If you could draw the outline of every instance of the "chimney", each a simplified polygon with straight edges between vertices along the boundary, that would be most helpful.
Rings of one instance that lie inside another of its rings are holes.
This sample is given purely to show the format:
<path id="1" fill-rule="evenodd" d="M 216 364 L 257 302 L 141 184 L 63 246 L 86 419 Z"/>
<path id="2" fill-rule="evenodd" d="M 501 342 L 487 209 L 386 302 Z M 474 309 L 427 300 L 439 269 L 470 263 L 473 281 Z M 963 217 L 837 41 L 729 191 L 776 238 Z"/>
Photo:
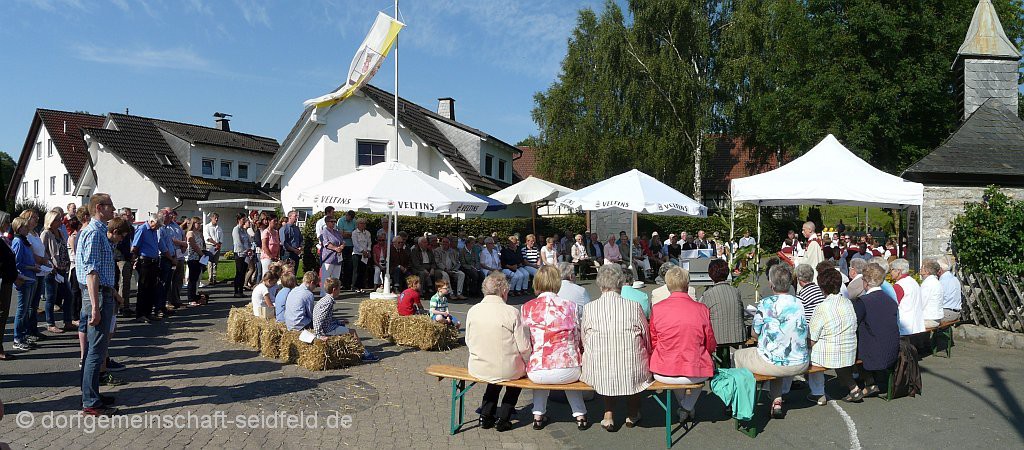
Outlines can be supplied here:
<path id="1" fill-rule="evenodd" d="M 444 98 L 439 98 L 438 108 L 437 113 L 441 116 L 454 121 L 455 119 L 455 109 L 454 105 L 455 101 L 452 97 L 446 97 Z"/>
<path id="2" fill-rule="evenodd" d="M 990 0 L 979 0 L 964 42 L 960 47 L 953 68 L 957 75 L 958 85 L 960 120 L 964 121 L 977 109 L 988 100 L 993 99 L 1016 116 L 1018 109 L 1018 63 L 1022 55 L 1005 33 L 998 16 Z"/>
<path id="3" fill-rule="evenodd" d="M 224 131 L 231 131 L 228 117 L 231 117 L 233 115 L 220 112 L 216 112 L 212 115 L 215 117 L 215 121 L 216 125 L 215 128 Z"/>

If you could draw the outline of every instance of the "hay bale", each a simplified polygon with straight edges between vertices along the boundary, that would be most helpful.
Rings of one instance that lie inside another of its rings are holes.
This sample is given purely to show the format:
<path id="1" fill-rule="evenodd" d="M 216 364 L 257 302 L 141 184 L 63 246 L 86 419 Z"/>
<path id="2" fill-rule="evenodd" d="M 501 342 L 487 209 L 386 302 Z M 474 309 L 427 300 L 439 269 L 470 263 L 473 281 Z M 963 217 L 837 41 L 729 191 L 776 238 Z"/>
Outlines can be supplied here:
<path id="1" fill-rule="evenodd" d="M 279 352 L 279 360 L 285 364 L 295 364 L 300 356 L 300 345 L 304 346 L 307 345 L 299 340 L 300 332 L 298 331 L 289 331 L 285 330 L 280 337 Z"/>
<path id="2" fill-rule="evenodd" d="M 456 327 L 439 323 L 424 315 L 416 315 L 414 316 L 397 316 L 390 321 L 388 328 L 392 341 L 400 345 L 413 347 L 423 350 L 433 350 L 446 351 L 458 346 L 459 332 Z"/>
<path id="3" fill-rule="evenodd" d="M 388 328 L 391 319 L 398 317 L 397 306 L 397 302 L 393 300 L 369 299 L 361 302 L 359 307 L 357 320 L 354 325 L 367 330 L 376 337 L 382 339 L 388 339 L 390 336 Z"/>
<path id="4" fill-rule="evenodd" d="M 228 339 L 233 342 L 240 343 L 247 343 L 251 340 L 251 335 L 254 331 L 253 326 L 254 317 L 250 308 L 243 307 L 239 308 L 231 308 L 229 314 L 227 329 Z"/>
<path id="5" fill-rule="evenodd" d="M 299 355 L 296 362 L 300 366 L 311 371 L 333 370 L 358 364 L 364 349 L 359 339 L 351 335 L 330 336 L 326 340 L 316 339 L 310 345 L 297 340 L 296 344 Z"/>
<path id="6" fill-rule="evenodd" d="M 261 355 L 266 358 L 277 359 L 280 355 L 280 350 L 281 338 L 286 331 L 285 324 L 274 321 L 266 321 L 267 323 L 262 327 L 260 343 L 261 347 Z"/>
<path id="7" fill-rule="evenodd" d="M 261 349 L 260 341 L 263 327 L 266 322 L 266 319 L 260 317 L 256 317 L 251 314 L 250 315 L 246 322 L 248 330 L 246 344 L 254 349 L 259 350 Z"/>

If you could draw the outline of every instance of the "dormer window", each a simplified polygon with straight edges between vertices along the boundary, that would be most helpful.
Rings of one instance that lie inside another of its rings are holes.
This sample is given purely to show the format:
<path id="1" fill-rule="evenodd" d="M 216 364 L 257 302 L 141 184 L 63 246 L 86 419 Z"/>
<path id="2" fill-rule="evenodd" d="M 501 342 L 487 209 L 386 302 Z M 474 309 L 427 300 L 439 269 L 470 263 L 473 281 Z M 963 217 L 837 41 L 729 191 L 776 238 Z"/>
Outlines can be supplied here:
<path id="1" fill-rule="evenodd" d="M 168 155 L 162 154 L 157 154 L 155 155 L 160 165 L 166 167 L 172 166 L 173 164 Z"/>
<path id="2" fill-rule="evenodd" d="M 214 176 L 214 159 L 203 159 L 201 165 L 202 175 L 209 176 Z"/>

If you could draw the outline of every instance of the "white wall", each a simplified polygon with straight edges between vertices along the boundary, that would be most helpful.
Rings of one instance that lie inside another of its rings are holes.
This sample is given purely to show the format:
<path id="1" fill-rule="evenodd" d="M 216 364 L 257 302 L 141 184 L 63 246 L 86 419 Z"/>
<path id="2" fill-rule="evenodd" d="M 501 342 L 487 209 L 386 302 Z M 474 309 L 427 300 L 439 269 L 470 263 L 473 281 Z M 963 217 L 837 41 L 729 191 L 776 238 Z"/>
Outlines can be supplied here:
<path id="1" fill-rule="evenodd" d="M 298 200 L 299 191 L 332 178 L 354 172 L 357 168 L 357 143 L 362 140 L 381 141 L 393 145 L 395 134 L 392 123 L 392 116 L 364 96 L 356 95 L 333 107 L 326 115 L 326 123 L 317 125 L 305 141 L 301 142 L 296 154 L 285 169 L 281 181 L 283 210 L 313 206 L 302 204 Z M 429 146 L 403 126 L 400 130 L 401 144 L 398 159 L 402 163 L 415 167 L 433 176 L 442 178 L 442 174 L 451 172 L 441 160 L 436 150 Z"/>
<path id="2" fill-rule="evenodd" d="M 64 179 L 68 172 L 45 126 L 41 126 L 33 142 L 41 143 L 39 153 L 40 159 L 37 159 L 36 144 L 34 144 L 28 159 L 21 182 L 25 182 L 28 184 L 19 184 L 16 200 L 28 199 L 43 203 L 51 208 L 57 206 L 65 208 L 68 203 L 82 204 L 82 198 L 70 195 L 77 180 L 69 179 L 69 190 L 65 194 L 64 185 Z M 55 177 L 55 190 L 52 196 L 50 189 L 50 177 Z M 37 196 L 34 190 L 34 184 L 38 180 L 39 191 Z M 48 148 L 52 148 L 52 154 L 48 153 Z M 59 133 L 64 130 L 54 130 Z"/>
<path id="3" fill-rule="evenodd" d="M 99 192 L 108 193 L 117 208 L 129 207 L 137 211 L 136 216 L 139 220 L 143 220 L 163 206 L 173 206 L 177 203 L 170 194 L 162 193 L 154 182 L 145 178 L 143 174 L 108 151 L 99 148 L 98 144 L 92 144 L 89 149 L 95 163 L 95 171 L 97 176 L 95 189 L 88 194 Z"/>

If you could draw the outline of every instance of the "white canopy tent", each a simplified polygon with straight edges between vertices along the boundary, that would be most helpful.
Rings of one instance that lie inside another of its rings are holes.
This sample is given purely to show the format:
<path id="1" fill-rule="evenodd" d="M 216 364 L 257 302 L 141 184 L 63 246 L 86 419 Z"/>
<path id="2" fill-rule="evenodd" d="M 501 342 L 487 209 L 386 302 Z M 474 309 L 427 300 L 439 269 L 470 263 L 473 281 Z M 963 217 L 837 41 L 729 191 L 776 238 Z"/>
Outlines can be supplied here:
<path id="1" fill-rule="evenodd" d="M 735 216 L 735 203 L 749 203 L 758 205 L 757 232 L 757 242 L 760 246 L 760 206 L 808 205 L 847 205 L 902 209 L 923 204 L 923 184 L 907 181 L 897 176 L 881 171 L 858 157 L 840 143 L 833 135 L 829 135 L 802 156 L 774 170 L 748 177 L 731 180 L 732 216 Z M 840 167 L 844 176 L 837 176 L 829 167 Z M 731 223 L 731 239 L 735 238 L 734 219 Z"/>
<path id="2" fill-rule="evenodd" d="M 610 209 L 620 209 L 638 213 L 683 216 L 707 217 L 707 208 L 703 205 L 639 170 L 634 169 L 628 172 L 615 176 L 556 199 L 556 205 L 587 211 Z M 632 268 L 632 239 L 630 239 L 630 255 L 626 255 Z"/>
<path id="3" fill-rule="evenodd" d="M 527 204 L 527 203 L 534 204 L 531 209 L 531 215 L 533 222 L 534 233 L 536 233 L 536 225 L 535 221 L 536 207 L 535 203 L 537 202 L 554 200 L 559 197 L 573 193 L 574 190 L 530 175 L 528 178 L 495 193 L 490 195 L 490 197 L 503 203 L 510 204 L 517 202 Z"/>
<path id="4" fill-rule="evenodd" d="M 355 172 L 340 176 L 305 189 L 299 195 L 299 199 L 310 201 L 318 210 L 332 205 L 337 209 L 367 210 L 392 215 L 388 231 L 388 246 L 386 271 L 384 278 L 384 296 L 390 296 L 390 275 L 391 237 L 397 233 L 398 213 L 473 214 L 482 214 L 488 206 L 487 202 L 432 177 L 425 173 L 397 161 L 386 161 Z"/>

